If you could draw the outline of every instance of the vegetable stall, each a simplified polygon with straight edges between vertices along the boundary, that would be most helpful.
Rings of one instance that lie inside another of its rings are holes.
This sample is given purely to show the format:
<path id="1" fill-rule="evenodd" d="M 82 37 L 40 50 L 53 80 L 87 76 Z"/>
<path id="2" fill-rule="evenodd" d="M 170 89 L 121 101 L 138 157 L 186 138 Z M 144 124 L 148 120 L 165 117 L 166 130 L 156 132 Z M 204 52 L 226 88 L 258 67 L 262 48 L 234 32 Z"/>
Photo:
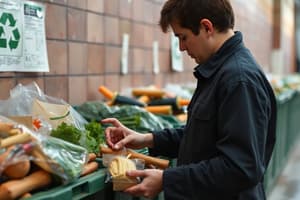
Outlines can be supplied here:
<path id="1" fill-rule="evenodd" d="M 186 112 L 190 97 L 176 95 L 157 88 L 133 88 L 130 95 L 111 91 L 106 86 L 101 86 L 97 89 L 104 97 L 104 101 L 97 100 L 85 102 L 79 105 L 70 105 L 63 100 L 45 95 L 38 87 L 35 82 L 24 86 L 19 85 L 12 89 L 10 98 L 0 102 L 0 199 L 27 199 L 31 200 L 44 199 L 139 199 L 113 190 L 113 183 L 109 175 L 109 163 L 114 156 L 122 154 L 126 158 L 141 158 L 146 161 L 146 167 L 152 165 L 159 168 L 171 167 L 177 161 L 164 158 L 155 158 L 148 156 L 147 148 L 137 151 L 129 150 L 125 152 L 113 152 L 105 146 L 104 130 L 108 126 L 101 124 L 101 120 L 110 117 L 116 118 L 126 126 L 141 133 L 145 133 L 165 128 L 175 128 L 184 125 L 187 116 Z M 296 109 L 300 104 L 300 80 L 299 76 L 294 77 L 274 78 L 270 80 L 276 95 L 278 111 L 277 130 L 277 142 L 265 178 L 265 185 L 268 192 L 272 189 L 299 134 L 300 127 L 296 119 L 300 119 L 300 112 Z M 163 199 L 162 193 L 156 199 Z M 114 169 L 114 174 L 118 174 Z"/>
<path id="2" fill-rule="evenodd" d="M 110 154 L 105 148 L 104 130 L 107 126 L 100 123 L 102 119 L 110 117 L 116 118 L 129 128 L 143 133 L 161 129 L 181 126 L 183 122 L 170 112 L 170 105 L 168 105 L 168 114 L 161 112 L 164 105 L 157 105 L 152 113 L 148 109 L 146 103 L 141 106 L 123 101 L 134 98 L 118 94 L 119 100 L 111 103 L 100 101 L 92 101 L 72 106 L 60 99 L 48 96 L 41 92 L 36 83 L 26 85 L 19 85 L 11 90 L 11 98 L 0 102 L 0 199 L 108 199 L 117 199 L 120 194 L 113 191 L 112 181 L 108 179 L 107 163 L 103 160 L 103 152 Z M 169 166 L 169 160 L 162 158 L 154 158 L 147 155 L 147 149 L 136 151 L 128 150 L 127 157 L 145 159 L 146 166 L 163 167 Z M 153 96 L 149 96 L 148 100 L 153 100 Z M 139 101 L 136 96 L 135 101 Z"/>

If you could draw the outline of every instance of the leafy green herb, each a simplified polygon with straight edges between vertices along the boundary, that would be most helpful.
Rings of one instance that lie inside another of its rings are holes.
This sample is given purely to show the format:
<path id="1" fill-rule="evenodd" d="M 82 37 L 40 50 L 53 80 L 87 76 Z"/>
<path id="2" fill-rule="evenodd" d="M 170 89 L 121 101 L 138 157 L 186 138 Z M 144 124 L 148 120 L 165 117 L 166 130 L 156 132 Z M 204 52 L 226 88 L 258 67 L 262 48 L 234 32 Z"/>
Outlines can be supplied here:
<path id="1" fill-rule="evenodd" d="M 71 143 L 79 145 L 79 141 L 82 134 L 82 132 L 74 126 L 73 125 L 69 125 L 64 122 L 57 127 L 57 128 L 52 130 L 51 132 L 51 136 L 62 139 L 66 141 L 71 142 Z"/>
<path id="2" fill-rule="evenodd" d="M 104 136 L 102 128 L 100 124 L 94 121 L 85 125 L 86 130 L 81 130 L 77 129 L 74 125 L 67 124 L 63 122 L 57 128 L 52 130 L 50 135 L 54 137 L 62 139 L 71 143 L 79 145 L 85 148 L 90 152 L 98 153 L 99 151 L 99 145 L 104 142 Z"/>
<path id="3" fill-rule="evenodd" d="M 89 130 L 89 135 L 95 139 L 98 144 L 101 144 L 105 142 L 104 139 L 104 132 L 102 128 L 101 124 L 95 121 L 93 121 L 89 122 L 89 123 L 85 125 L 85 128 L 88 132 Z"/>

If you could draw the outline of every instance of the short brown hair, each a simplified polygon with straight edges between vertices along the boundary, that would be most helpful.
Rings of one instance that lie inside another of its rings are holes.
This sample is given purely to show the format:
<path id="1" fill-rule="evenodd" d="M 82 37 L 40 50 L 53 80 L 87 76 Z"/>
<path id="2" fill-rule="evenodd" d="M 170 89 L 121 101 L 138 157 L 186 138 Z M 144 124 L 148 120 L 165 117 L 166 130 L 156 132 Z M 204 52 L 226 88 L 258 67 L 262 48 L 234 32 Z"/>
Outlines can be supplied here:
<path id="1" fill-rule="evenodd" d="M 210 20 L 218 31 L 223 32 L 230 28 L 234 28 L 234 15 L 232 7 L 229 0 L 167 0 L 163 7 L 161 11 L 161 16 L 159 24 L 163 32 L 167 32 L 170 26 L 173 21 L 177 20 L 182 27 L 190 29 L 194 34 L 198 35 L 199 31 L 200 21 L 205 18 Z"/>

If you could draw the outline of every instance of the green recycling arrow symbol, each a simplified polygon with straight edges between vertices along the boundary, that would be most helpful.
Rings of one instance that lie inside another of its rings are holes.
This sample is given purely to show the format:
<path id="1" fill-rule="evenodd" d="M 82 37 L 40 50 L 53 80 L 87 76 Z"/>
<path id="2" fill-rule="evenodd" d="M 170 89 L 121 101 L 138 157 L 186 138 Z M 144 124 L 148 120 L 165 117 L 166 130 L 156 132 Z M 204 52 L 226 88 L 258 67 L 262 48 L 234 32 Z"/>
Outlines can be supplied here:
<path id="1" fill-rule="evenodd" d="M 4 33 L 4 30 L 2 26 L 0 26 L 0 48 L 6 48 L 7 46 L 7 40 L 2 38 L 1 38 Z"/>
<path id="2" fill-rule="evenodd" d="M 15 29 L 12 31 L 14 38 L 15 39 L 11 38 L 10 38 L 9 42 L 9 46 L 11 50 L 14 49 L 16 49 L 18 46 L 19 41 L 20 37 L 20 33 L 19 33 L 18 29 Z"/>
<path id="3" fill-rule="evenodd" d="M 21 38 L 20 33 L 17 27 L 15 27 L 16 25 L 16 21 L 18 20 L 15 20 L 13 15 L 11 13 L 3 12 L 0 18 L 0 48 L 7 48 L 7 43 L 10 49 L 10 50 L 15 49 L 18 47 L 19 42 L 20 38 Z M 9 26 L 11 31 L 11 34 L 9 39 L 4 37 L 7 33 L 5 31 L 4 27 L 7 27 L 5 26 Z"/>
<path id="4" fill-rule="evenodd" d="M 6 25 L 7 19 L 9 22 L 9 26 L 14 27 L 16 23 L 16 21 L 11 13 L 5 13 L 5 12 L 1 15 L 0 19 L 0 23 L 4 25 Z"/>

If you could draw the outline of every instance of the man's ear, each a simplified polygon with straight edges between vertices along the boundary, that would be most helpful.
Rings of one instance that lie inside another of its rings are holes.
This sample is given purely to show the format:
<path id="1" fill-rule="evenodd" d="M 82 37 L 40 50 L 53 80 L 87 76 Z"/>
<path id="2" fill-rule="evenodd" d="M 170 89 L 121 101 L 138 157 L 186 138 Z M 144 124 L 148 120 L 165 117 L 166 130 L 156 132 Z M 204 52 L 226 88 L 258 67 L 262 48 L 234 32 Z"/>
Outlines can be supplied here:
<path id="1" fill-rule="evenodd" d="M 200 26 L 206 31 L 204 32 L 210 33 L 210 34 L 214 32 L 214 28 L 212 22 L 210 20 L 206 19 L 202 19 L 200 22 Z"/>

